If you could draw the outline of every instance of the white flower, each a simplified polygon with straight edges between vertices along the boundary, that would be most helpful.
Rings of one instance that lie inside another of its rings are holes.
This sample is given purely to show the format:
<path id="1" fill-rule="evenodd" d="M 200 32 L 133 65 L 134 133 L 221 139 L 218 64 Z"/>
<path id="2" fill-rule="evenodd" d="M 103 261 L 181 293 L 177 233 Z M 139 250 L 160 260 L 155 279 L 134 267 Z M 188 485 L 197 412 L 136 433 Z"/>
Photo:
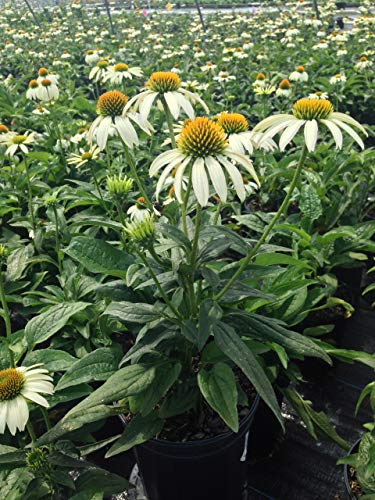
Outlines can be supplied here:
<path id="1" fill-rule="evenodd" d="M 97 111 L 99 115 L 92 124 L 89 130 L 87 137 L 89 144 L 95 139 L 101 151 L 105 148 L 107 141 L 109 135 L 118 135 L 129 148 L 139 144 L 138 136 L 130 120 L 134 122 L 143 130 L 149 134 L 152 129 L 151 125 L 145 120 L 141 119 L 138 115 L 130 113 L 124 114 L 124 109 L 127 102 L 126 96 L 120 91 L 115 90 L 104 93 L 100 97 L 97 106 Z"/>
<path id="2" fill-rule="evenodd" d="M 224 82 L 236 80 L 236 78 L 234 75 L 230 75 L 228 72 L 224 71 L 220 71 L 218 75 L 213 78 L 213 80 L 221 82 Z"/>
<path id="3" fill-rule="evenodd" d="M 27 144 L 31 144 L 34 142 L 35 132 L 27 132 L 23 135 L 17 135 L 13 132 L 0 137 L 0 142 L 5 144 L 8 147 L 5 153 L 5 155 L 12 157 L 19 150 L 26 154 L 28 153 L 28 149 Z"/>
<path id="4" fill-rule="evenodd" d="M 109 65 L 108 61 L 104 60 L 101 60 L 97 62 L 97 64 L 91 70 L 89 74 L 89 79 L 98 82 L 105 76 L 107 68 Z"/>
<path id="5" fill-rule="evenodd" d="M 86 64 L 93 65 L 91 64 L 96 64 L 100 59 L 100 57 L 97 51 L 92 50 L 88 50 L 86 53 L 85 60 Z"/>
<path id="6" fill-rule="evenodd" d="M 271 116 L 260 122 L 254 129 L 255 132 L 265 132 L 262 141 L 274 137 L 277 133 L 282 132 L 279 143 L 280 150 L 284 150 L 301 128 L 304 127 L 304 136 L 306 147 L 310 152 L 315 150 L 318 136 L 319 125 L 323 124 L 333 136 L 337 149 L 341 149 L 343 142 L 342 130 L 350 135 L 363 150 L 364 148 L 363 142 L 357 133 L 352 127 L 356 127 L 360 130 L 367 136 L 365 129 L 355 120 L 348 115 L 338 112 L 334 112 L 333 107 L 329 100 L 325 99 L 316 99 L 302 98 L 295 103 L 292 110 L 292 114 L 280 114 Z"/>
<path id="7" fill-rule="evenodd" d="M 208 114 L 208 107 L 198 95 L 181 87 L 181 79 L 176 73 L 170 72 L 154 72 L 151 76 L 146 84 L 146 89 L 136 96 L 129 100 L 124 110 L 125 114 L 131 107 L 139 111 L 142 120 L 147 120 L 154 101 L 162 97 L 165 101 L 171 114 L 174 119 L 178 119 L 182 109 L 190 119 L 194 119 L 195 113 L 190 101 L 199 103 Z"/>
<path id="8" fill-rule="evenodd" d="M 52 382 L 52 378 L 48 375 L 48 370 L 40 368 L 41 364 L 37 364 L 29 367 L 23 367 L 10 368 L 0 371 L 0 434 L 4 434 L 7 425 L 11 434 L 15 435 L 17 430 L 22 431 L 24 430 L 29 418 L 28 400 L 46 408 L 50 407 L 47 401 L 41 394 L 45 394 L 52 395 L 54 390 Z"/>
<path id="9" fill-rule="evenodd" d="M 38 76 L 37 81 L 39 84 L 45 79 L 46 79 L 50 80 L 53 84 L 57 85 L 59 77 L 59 76 L 55 74 L 51 74 L 48 69 L 44 68 L 40 68 L 38 71 Z"/>
<path id="10" fill-rule="evenodd" d="M 47 109 L 39 105 L 36 105 L 36 107 L 32 112 L 33 114 L 40 115 L 46 115 L 50 114 L 50 111 Z"/>
<path id="11" fill-rule="evenodd" d="M 56 84 L 52 83 L 51 80 L 50 80 L 46 78 L 41 81 L 38 89 L 37 94 L 38 99 L 39 99 L 44 102 L 56 101 L 59 97 L 59 90 Z"/>
<path id="12" fill-rule="evenodd" d="M 38 80 L 32 80 L 29 82 L 28 89 L 26 92 L 26 98 L 30 100 L 36 100 L 38 99 L 38 95 L 39 83 L 36 81 Z"/>
<path id="13" fill-rule="evenodd" d="M 343 83 L 346 82 L 347 79 L 345 75 L 339 73 L 330 78 L 330 83 L 331 85 L 335 85 L 339 83 Z"/>
<path id="14" fill-rule="evenodd" d="M 289 76 L 289 80 L 292 81 L 299 81 L 304 82 L 308 81 L 308 75 L 305 71 L 303 66 L 297 66 L 295 71 L 290 74 Z"/>
<path id="15" fill-rule="evenodd" d="M 165 167 L 158 181 L 156 188 L 156 194 L 157 198 L 170 173 L 175 169 L 174 186 L 174 192 L 178 201 L 182 204 L 182 181 L 186 169 L 190 168 L 192 187 L 200 206 L 206 206 L 210 195 L 209 188 L 209 177 L 213 185 L 215 191 L 225 203 L 228 189 L 225 172 L 229 175 L 239 198 L 243 201 L 246 195 L 242 176 L 235 164 L 239 162 L 259 185 L 259 181 L 251 161 L 246 157 L 234 151 L 230 148 L 226 133 L 220 125 L 205 117 L 198 117 L 186 124 L 182 130 L 177 140 L 177 148 L 163 153 L 154 160 L 150 167 L 149 175 L 154 176 L 161 168 Z"/>
<path id="16" fill-rule="evenodd" d="M 95 146 L 91 146 L 89 150 L 87 151 L 86 152 L 83 148 L 79 148 L 80 154 L 78 154 L 72 153 L 67 160 L 68 165 L 69 164 L 76 165 L 77 169 L 89 161 L 91 160 L 95 160 L 99 157 L 100 151 L 99 147 Z"/>
<path id="17" fill-rule="evenodd" d="M 366 69 L 371 67 L 373 64 L 373 62 L 369 60 L 364 56 L 362 56 L 355 66 L 359 71 L 362 71 Z"/>
<path id="18" fill-rule="evenodd" d="M 120 84 L 125 79 L 132 79 L 134 76 L 139 77 L 143 76 L 143 70 L 139 67 L 129 67 L 127 64 L 119 63 L 113 66 L 108 66 L 107 70 L 103 77 L 103 82 L 109 81 L 114 84 Z"/>

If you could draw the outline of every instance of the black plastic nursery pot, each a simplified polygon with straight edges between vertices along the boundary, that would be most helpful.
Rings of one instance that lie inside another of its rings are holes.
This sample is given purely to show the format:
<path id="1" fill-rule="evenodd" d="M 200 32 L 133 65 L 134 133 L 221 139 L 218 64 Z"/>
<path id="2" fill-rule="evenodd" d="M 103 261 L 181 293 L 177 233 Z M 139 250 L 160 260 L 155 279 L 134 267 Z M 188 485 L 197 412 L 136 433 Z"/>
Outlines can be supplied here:
<path id="1" fill-rule="evenodd" d="M 254 418 L 259 402 L 259 396 L 257 396 L 248 414 L 240 423 L 238 434 L 229 431 L 215 437 L 197 441 L 181 442 L 175 442 L 153 439 L 134 448 L 134 452 L 148 500 L 241 500 L 245 476 L 245 472 L 243 462 L 246 458 L 248 443 L 249 430 Z"/>
<path id="2" fill-rule="evenodd" d="M 353 493 L 352 488 L 350 482 L 350 466 L 346 464 L 344 464 L 344 477 L 345 487 L 347 495 L 347 498 L 351 500 L 358 500 L 358 497 Z M 353 445 L 350 450 L 348 454 L 353 454 L 357 452 L 358 448 L 361 438 L 359 438 Z"/>

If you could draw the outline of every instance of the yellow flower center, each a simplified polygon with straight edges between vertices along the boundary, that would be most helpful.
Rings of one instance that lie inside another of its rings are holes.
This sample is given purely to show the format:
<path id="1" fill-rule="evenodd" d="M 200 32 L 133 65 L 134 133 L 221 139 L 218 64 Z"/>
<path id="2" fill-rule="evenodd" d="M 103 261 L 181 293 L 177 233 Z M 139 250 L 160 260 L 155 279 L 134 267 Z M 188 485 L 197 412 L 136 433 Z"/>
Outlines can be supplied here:
<path id="1" fill-rule="evenodd" d="M 123 72 L 127 71 L 129 67 L 128 66 L 127 64 L 119 63 L 114 66 L 114 71 L 117 72 Z"/>
<path id="2" fill-rule="evenodd" d="M 227 134 L 239 133 L 244 132 L 248 130 L 248 123 L 246 119 L 242 114 L 236 113 L 221 113 L 217 119 L 218 124 L 220 125 Z"/>
<path id="3" fill-rule="evenodd" d="M 266 78 L 264 74 L 262 73 L 258 73 L 257 77 L 256 75 L 256 80 L 264 80 Z"/>
<path id="4" fill-rule="evenodd" d="M 4 133 L 10 132 L 9 131 L 8 127 L 4 126 L 6 125 L 0 124 L 0 132 L 1 134 Z"/>
<path id="5" fill-rule="evenodd" d="M 42 77 L 43 75 L 43 77 L 48 75 L 49 73 L 48 69 L 44 68 L 40 68 L 38 71 L 38 76 Z"/>
<path id="6" fill-rule="evenodd" d="M 51 80 L 47 79 L 43 79 L 41 82 L 41 85 L 44 87 L 49 87 L 51 84 L 52 83 Z"/>
<path id="7" fill-rule="evenodd" d="M 39 85 L 37 81 L 35 80 L 31 80 L 29 83 L 29 88 L 37 88 Z"/>
<path id="8" fill-rule="evenodd" d="M 293 107 L 292 112 L 295 117 L 299 119 L 307 120 L 318 119 L 324 119 L 328 118 L 333 111 L 333 107 L 329 100 L 315 99 L 302 98 L 295 103 Z"/>
<path id="9" fill-rule="evenodd" d="M 17 370 L 13 368 L 8 368 L 10 369 L 0 370 L 0 401 L 3 401 L 15 399 L 20 393 L 26 378 Z"/>
<path id="10" fill-rule="evenodd" d="M 221 126 L 213 121 L 205 117 L 197 117 L 185 126 L 183 128 L 177 140 L 177 148 L 184 154 L 194 158 L 211 156 L 215 156 L 220 154 L 224 151 L 228 144 L 225 132 Z"/>
<path id="11" fill-rule="evenodd" d="M 86 53 L 87 55 L 91 55 L 95 52 L 94 51 L 90 49 L 91 50 L 87 50 Z"/>
<path id="12" fill-rule="evenodd" d="M 364 56 L 360 57 L 359 61 L 360 60 L 362 62 L 367 61 L 367 57 Z"/>
<path id="13" fill-rule="evenodd" d="M 90 152 L 86 152 L 82 154 L 81 157 L 82 160 L 88 160 L 92 158 L 92 153 Z"/>
<path id="14" fill-rule="evenodd" d="M 339 73 L 335 75 L 335 78 L 340 79 L 341 79 L 342 75 Z"/>
<path id="15" fill-rule="evenodd" d="M 115 91 L 110 91 L 103 94 L 100 97 L 97 104 L 97 112 L 102 116 L 110 116 L 112 117 L 121 116 L 124 108 L 128 100 L 126 96 L 121 92 L 117 90 L 113 90 Z"/>
<path id="16" fill-rule="evenodd" d="M 13 145 L 14 144 L 20 144 L 24 142 L 27 138 L 27 136 L 23 135 L 18 135 L 12 138 Z"/>
<path id="17" fill-rule="evenodd" d="M 104 60 L 100 61 L 97 64 L 98 67 L 100 68 L 104 68 L 108 66 L 108 62 Z"/>
<path id="18" fill-rule="evenodd" d="M 172 72 L 154 72 L 151 76 L 145 86 L 152 90 L 152 91 L 157 92 L 163 93 L 171 91 L 177 91 L 181 85 L 181 81 L 180 77 L 176 74 Z"/>
<path id="19" fill-rule="evenodd" d="M 291 86 L 289 81 L 288 79 L 284 79 L 279 83 L 279 87 L 280 89 L 284 89 L 286 90 L 290 89 Z"/>
<path id="20" fill-rule="evenodd" d="M 300 65 L 302 66 L 297 66 L 296 69 L 297 72 L 302 73 L 306 70 L 305 69 L 304 66 Z"/>

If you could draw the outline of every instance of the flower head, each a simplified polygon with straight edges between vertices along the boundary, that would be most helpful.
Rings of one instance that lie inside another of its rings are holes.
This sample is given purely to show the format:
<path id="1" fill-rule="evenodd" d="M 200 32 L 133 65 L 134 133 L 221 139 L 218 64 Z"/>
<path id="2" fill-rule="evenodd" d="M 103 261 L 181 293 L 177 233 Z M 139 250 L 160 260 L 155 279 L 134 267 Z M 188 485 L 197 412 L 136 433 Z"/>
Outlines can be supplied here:
<path id="1" fill-rule="evenodd" d="M 240 164 L 259 183 L 257 176 L 250 160 L 246 157 L 231 149 L 227 134 L 220 124 L 205 117 L 199 117 L 186 123 L 178 136 L 176 149 L 162 153 L 153 162 L 150 168 L 150 176 L 155 175 L 161 168 L 165 167 L 158 181 L 156 189 L 156 196 L 158 196 L 170 173 L 175 170 L 174 183 L 174 192 L 178 201 L 182 204 L 183 175 L 186 169 L 190 168 L 190 172 L 193 190 L 200 205 L 207 205 L 209 197 L 209 177 L 216 192 L 222 200 L 226 201 L 228 188 L 225 173 L 227 173 L 232 181 L 238 196 L 242 201 L 245 197 L 245 191 L 242 176 L 234 163 Z"/>
<path id="2" fill-rule="evenodd" d="M 342 131 L 348 133 L 359 145 L 363 149 L 364 145 L 362 140 L 357 133 L 352 127 L 357 128 L 367 136 L 365 129 L 355 120 L 348 115 L 334 111 L 332 104 L 328 99 L 318 99 L 302 98 L 295 103 L 292 109 L 292 114 L 284 114 L 274 115 L 265 119 L 256 126 L 254 131 L 264 132 L 263 138 L 260 142 L 274 137 L 277 133 L 282 132 L 279 143 L 280 150 L 284 150 L 301 128 L 304 127 L 304 133 L 305 143 L 308 151 L 314 151 L 316 147 L 318 135 L 319 125 L 324 125 L 332 135 L 335 141 L 337 149 L 341 149 L 343 141 Z"/>
<path id="3" fill-rule="evenodd" d="M 26 132 L 24 135 L 18 135 L 14 133 L 10 133 L 5 135 L 4 140 L 0 140 L 2 142 L 9 147 L 7 149 L 4 155 L 13 156 L 19 150 L 26 154 L 28 153 L 28 149 L 27 145 L 34 142 L 35 133 Z"/>
<path id="4" fill-rule="evenodd" d="M 108 193 L 115 197 L 125 198 L 132 188 L 133 184 L 133 179 L 128 178 L 126 175 L 117 174 L 119 175 L 107 176 L 106 189 Z"/>
<path id="5" fill-rule="evenodd" d="M 40 83 L 36 95 L 38 99 L 45 102 L 56 101 L 59 97 L 59 90 L 56 84 L 52 82 L 49 78 L 45 78 L 40 81 Z"/>
<path id="6" fill-rule="evenodd" d="M 133 76 L 140 77 L 143 75 L 142 69 L 139 67 L 130 67 L 126 64 L 122 63 L 118 63 L 113 66 L 108 66 L 107 70 L 103 77 L 103 82 L 109 81 L 114 84 L 118 84 L 122 83 L 126 79 L 132 80 Z"/>
<path id="7" fill-rule="evenodd" d="M 20 367 L 4 369 L 0 371 L 0 434 L 4 434 L 6 425 L 14 436 L 17 430 L 23 431 L 27 423 L 29 416 L 29 411 L 27 402 L 31 401 L 48 409 L 49 405 L 47 401 L 41 394 L 53 394 L 53 388 L 52 379 L 48 374 L 46 369 L 40 368 L 41 364 L 37 364 L 29 367 Z"/>
<path id="8" fill-rule="evenodd" d="M 143 219 L 135 219 L 131 222 L 127 222 L 125 226 L 124 225 L 124 230 L 134 242 L 142 245 L 147 246 L 153 239 L 155 233 L 154 214 L 149 214 L 148 212 L 144 214 Z"/>
<path id="9" fill-rule="evenodd" d="M 68 165 L 69 164 L 74 165 L 78 168 L 87 163 L 90 161 L 93 161 L 98 159 L 100 152 L 100 151 L 99 147 L 95 146 L 91 146 L 89 150 L 87 151 L 86 151 L 82 148 L 80 148 L 80 154 L 78 154 L 72 153 L 67 160 Z"/>

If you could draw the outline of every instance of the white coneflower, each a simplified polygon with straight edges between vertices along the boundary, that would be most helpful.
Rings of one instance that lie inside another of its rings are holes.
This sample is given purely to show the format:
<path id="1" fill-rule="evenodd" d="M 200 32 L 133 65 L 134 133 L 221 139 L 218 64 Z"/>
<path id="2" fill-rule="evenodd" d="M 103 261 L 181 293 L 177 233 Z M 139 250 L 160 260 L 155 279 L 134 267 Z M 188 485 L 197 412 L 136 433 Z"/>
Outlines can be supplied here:
<path id="1" fill-rule="evenodd" d="M 254 131 L 264 132 L 263 140 L 274 137 L 278 133 L 282 132 L 279 143 L 280 150 L 284 150 L 301 128 L 304 127 L 304 135 L 306 147 L 310 152 L 315 150 L 317 142 L 319 125 L 323 124 L 333 136 L 337 149 L 341 149 L 343 142 L 342 130 L 350 135 L 358 144 L 363 150 L 364 144 L 360 137 L 349 125 L 357 128 L 367 136 L 365 129 L 355 120 L 348 115 L 334 111 L 333 107 L 330 101 L 326 99 L 316 99 L 302 98 L 295 103 L 292 110 L 293 115 L 287 114 L 280 114 L 269 117 L 262 121 L 255 127 Z"/>
<path id="2" fill-rule="evenodd" d="M 72 153 L 67 160 L 68 165 L 69 164 L 76 165 L 77 169 L 78 168 L 85 164 L 89 161 L 91 160 L 95 160 L 99 158 L 100 150 L 100 148 L 96 146 L 91 146 L 89 150 L 87 151 L 86 152 L 83 148 L 79 148 L 80 154 Z"/>
<path id="3" fill-rule="evenodd" d="M 98 52 L 90 49 L 86 51 L 85 59 L 85 63 L 90 65 L 95 64 L 100 60 L 100 56 L 99 56 Z"/>
<path id="4" fill-rule="evenodd" d="M 258 73 L 255 80 L 252 84 L 253 87 L 264 87 L 266 84 L 266 76 L 262 73 Z"/>
<path id="5" fill-rule="evenodd" d="M 335 85 L 341 83 L 345 83 L 347 79 L 345 75 L 340 73 L 337 74 L 330 78 L 330 80 L 329 80 L 331 85 Z"/>
<path id="6" fill-rule="evenodd" d="M 132 79 L 134 75 L 135 77 L 139 77 L 143 76 L 143 70 L 139 67 L 129 67 L 127 64 L 119 63 L 112 66 L 108 66 L 107 70 L 103 77 L 103 83 L 109 81 L 114 84 L 120 84 L 126 79 Z"/>
<path id="7" fill-rule="evenodd" d="M 190 172 L 193 190 L 200 205 L 206 207 L 209 197 L 209 177 L 216 192 L 222 200 L 226 202 L 228 189 L 225 173 L 229 174 L 239 198 L 244 201 L 245 195 L 245 190 L 242 177 L 234 162 L 245 168 L 255 181 L 259 182 L 251 161 L 243 155 L 235 152 L 230 148 L 226 133 L 219 124 L 205 117 L 198 117 L 186 124 L 178 137 L 176 149 L 165 152 L 158 156 L 151 165 L 149 173 L 152 177 L 163 167 L 165 167 L 158 181 L 156 188 L 156 196 L 157 198 L 169 174 L 175 169 L 174 190 L 177 200 L 182 204 L 182 180 L 186 169 L 190 167 Z"/>
<path id="8" fill-rule="evenodd" d="M 38 81 L 34 79 L 29 82 L 27 91 L 26 92 L 26 98 L 30 100 L 37 100 L 38 98 L 38 93 L 39 85 Z"/>
<path id="9" fill-rule="evenodd" d="M 5 153 L 5 155 L 12 157 L 19 150 L 26 154 L 29 152 L 27 145 L 34 142 L 35 132 L 27 132 L 23 135 L 16 135 L 13 133 L 8 135 L 4 137 L 4 141 L 0 136 L 0 141 L 8 147 Z"/>
<path id="10" fill-rule="evenodd" d="M 270 84 L 267 84 L 263 86 L 254 86 L 253 90 L 255 94 L 260 95 L 270 95 L 276 91 L 276 87 L 275 86 Z"/>
<path id="11" fill-rule="evenodd" d="M 217 66 L 211 62 L 210 61 L 205 64 L 205 65 L 200 68 L 202 70 L 200 71 L 207 72 L 213 71 L 215 70 Z"/>
<path id="12" fill-rule="evenodd" d="M 308 98 L 311 99 L 321 99 L 325 100 L 329 98 L 328 93 L 320 91 L 316 91 L 315 93 L 312 93 L 308 95 Z"/>
<path id="13" fill-rule="evenodd" d="M 231 150 L 243 155 L 246 154 L 252 154 L 254 149 L 253 136 L 252 132 L 250 131 L 247 119 L 241 113 L 231 113 L 223 112 L 216 116 L 217 123 L 222 127 L 227 136 Z"/>
<path id="14" fill-rule="evenodd" d="M 220 82 L 227 82 L 236 80 L 236 78 L 235 76 L 230 74 L 226 71 L 220 71 L 218 75 L 214 77 L 213 76 L 213 80 Z"/>
<path id="15" fill-rule="evenodd" d="M 146 204 L 145 198 L 141 196 L 141 197 L 137 198 L 136 203 L 128 208 L 127 213 L 132 221 L 142 221 L 147 217 L 150 215 L 150 211 L 147 209 Z"/>
<path id="16" fill-rule="evenodd" d="M 52 382 L 53 379 L 48 375 L 48 370 L 40 368 L 41 364 L 38 364 L 27 367 L 20 367 L 4 369 L 0 371 L 0 434 L 4 434 L 7 425 L 11 434 L 15 435 L 17 430 L 22 431 L 24 430 L 29 418 L 28 400 L 46 408 L 50 407 L 47 401 L 41 394 L 45 394 L 52 395 L 54 390 Z"/>
<path id="17" fill-rule="evenodd" d="M 201 98 L 196 94 L 186 89 L 182 88 L 180 76 L 172 72 L 154 72 L 151 76 L 145 86 L 146 89 L 131 99 L 126 106 L 124 112 L 132 107 L 139 112 L 143 120 L 147 120 L 152 106 L 155 100 L 160 98 L 164 98 L 170 112 L 174 119 L 178 118 L 182 109 L 191 120 L 195 115 L 191 102 L 200 104 L 207 113 L 209 112 L 208 108 Z"/>
<path id="18" fill-rule="evenodd" d="M 109 64 L 107 60 L 101 60 L 96 63 L 96 64 L 91 70 L 89 74 L 89 79 L 94 81 L 97 82 L 101 81 L 105 75 Z"/>
<path id="19" fill-rule="evenodd" d="M 56 84 L 52 83 L 52 81 L 46 78 L 41 81 L 39 87 L 37 91 L 37 96 L 41 101 L 46 102 L 56 101 L 59 97 L 59 90 Z"/>
<path id="20" fill-rule="evenodd" d="M 368 57 L 362 56 L 359 60 L 355 66 L 359 71 L 362 71 L 366 69 L 371 67 L 373 64 L 374 63 L 366 58 Z"/>
<path id="21" fill-rule="evenodd" d="M 87 138 L 90 143 L 95 139 L 101 151 L 105 148 L 107 141 L 109 135 L 115 134 L 119 136 L 130 149 L 139 143 L 137 134 L 130 120 L 134 121 L 143 130 L 149 134 L 152 129 L 151 125 L 146 121 L 140 119 L 138 115 L 129 113 L 124 114 L 124 110 L 128 99 L 123 93 L 117 90 L 113 90 L 105 93 L 100 96 L 97 105 L 97 112 L 99 115 L 92 124 L 89 130 Z"/>
<path id="22" fill-rule="evenodd" d="M 305 70 L 304 66 L 300 65 L 302 66 L 297 66 L 295 71 L 292 72 L 289 76 L 289 80 L 292 81 L 297 81 L 305 82 L 309 80 L 308 74 Z"/>
<path id="23" fill-rule="evenodd" d="M 40 115 L 49 115 L 50 113 L 51 112 L 47 109 L 39 105 L 36 105 L 36 107 L 32 112 L 33 114 Z"/>
<path id="24" fill-rule="evenodd" d="M 38 75 L 37 82 L 40 84 L 43 80 L 47 78 L 49 80 L 54 84 L 57 85 L 59 77 L 59 76 L 55 74 L 51 74 L 48 69 L 47 69 L 43 67 L 38 70 Z"/>
<path id="25" fill-rule="evenodd" d="M 283 79 L 279 84 L 277 89 L 276 91 L 276 95 L 279 97 L 289 97 L 291 93 L 291 85 L 288 79 Z"/>

